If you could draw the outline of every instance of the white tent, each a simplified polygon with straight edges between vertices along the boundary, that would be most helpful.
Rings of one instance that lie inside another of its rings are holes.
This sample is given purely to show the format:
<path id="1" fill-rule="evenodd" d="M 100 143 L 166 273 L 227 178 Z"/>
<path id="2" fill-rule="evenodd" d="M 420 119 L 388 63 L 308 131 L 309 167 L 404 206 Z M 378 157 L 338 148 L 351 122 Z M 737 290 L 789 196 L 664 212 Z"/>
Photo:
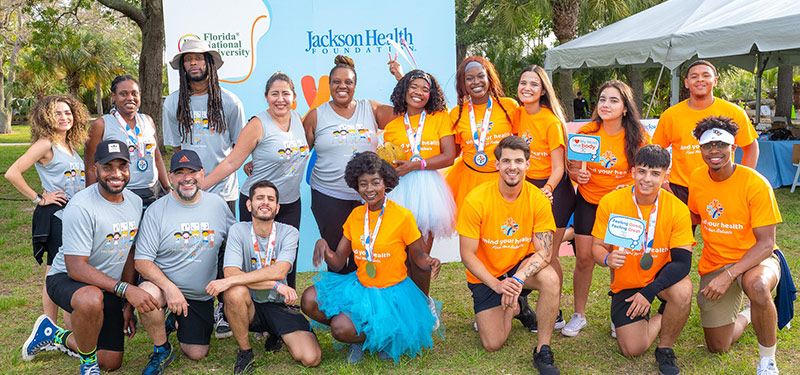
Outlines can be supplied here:
<path id="1" fill-rule="evenodd" d="M 731 64 L 757 73 L 757 85 L 760 89 L 760 74 L 763 70 L 780 65 L 800 65 L 800 3 L 796 0 L 670 0 L 562 45 L 546 51 L 545 69 L 551 72 L 558 69 L 573 69 L 583 67 L 608 67 L 632 65 L 644 68 L 662 66 L 672 71 L 673 102 L 677 101 L 676 87 L 679 83 L 680 68 L 683 63 L 698 58 L 706 59 L 718 64 Z"/>

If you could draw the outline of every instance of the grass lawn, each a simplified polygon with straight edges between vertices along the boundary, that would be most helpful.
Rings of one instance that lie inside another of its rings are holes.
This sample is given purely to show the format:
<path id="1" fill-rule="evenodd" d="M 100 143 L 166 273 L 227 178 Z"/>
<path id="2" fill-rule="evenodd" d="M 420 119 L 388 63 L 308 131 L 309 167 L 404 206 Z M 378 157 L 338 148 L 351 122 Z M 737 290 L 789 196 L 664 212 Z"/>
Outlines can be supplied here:
<path id="1" fill-rule="evenodd" d="M 4 134 L 0 135 L 0 143 L 30 143 L 30 125 L 12 125 L 12 133 L 8 134 Z"/>
<path id="2" fill-rule="evenodd" d="M 537 334 L 527 332 L 516 320 L 507 344 L 499 352 L 489 353 L 482 349 L 477 333 L 472 328 L 474 319 L 470 294 L 465 284 L 464 268 L 460 263 L 444 265 L 438 279 L 432 282 L 432 296 L 444 302 L 443 315 L 448 334 L 445 341 L 435 340 L 435 347 L 414 359 L 404 358 L 397 366 L 368 355 L 363 362 L 355 366 L 344 365 L 345 349 L 334 350 L 329 333 L 318 332 L 323 351 L 322 363 L 317 369 L 303 369 L 294 362 L 285 349 L 276 354 L 267 354 L 255 343 L 257 374 L 296 373 L 359 374 L 413 374 L 428 373 L 509 374 L 536 373 L 531 364 Z M 41 314 L 40 294 L 44 267 L 36 265 L 31 256 L 30 239 L 30 223 L 33 206 L 30 202 L 2 200 L 0 204 L 0 278 L 0 367 L 3 374 L 75 374 L 78 370 L 79 360 L 54 352 L 40 354 L 30 363 L 21 360 L 20 351 L 36 317 Z M 598 268 L 595 272 L 588 307 L 589 326 L 576 337 L 568 338 L 555 334 L 552 344 L 558 366 L 564 374 L 657 374 L 652 348 L 640 358 L 626 359 L 620 355 L 615 341 L 610 335 L 609 321 L 608 271 Z M 705 348 L 698 310 L 693 300 L 692 313 L 675 347 L 679 362 L 684 374 L 754 374 L 758 359 L 757 341 L 751 327 L 727 354 L 712 355 Z M 778 243 L 786 254 L 792 269 L 800 270 L 800 193 L 791 194 L 785 188 L 775 190 L 785 222 L 778 226 Z M 230 374 L 237 348 L 233 339 L 217 340 L 212 338 L 210 356 L 194 363 L 179 354 L 166 373 L 172 374 Z M 778 332 L 778 365 L 784 374 L 800 373 L 800 354 L 796 353 L 800 345 L 800 321 L 795 321 L 796 328 Z M 127 342 L 125 358 L 120 374 L 139 374 L 146 363 L 153 346 L 141 329 L 132 340 Z M 572 315 L 572 292 L 571 271 L 574 267 L 574 258 L 567 257 L 562 260 L 566 272 L 561 304 L 565 318 Z M 0 155 L 0 165 L 7 167 L 26 149 L 20 146 L 7 146 Z M 0 198 L 21 198 L 6 180 L 0 180 Z M 299 291 L 309 286 L 313 272 L 298 274 Z M 38 177 L 32 167 L 24 176 L 32 186 L 38 186 Z M 692 277 L 696 288 L 698 280 L 696 264 L 699 257 L 696 249 Z M 173 334 L 171 343 L 177 346 L 177 340 Z"/>

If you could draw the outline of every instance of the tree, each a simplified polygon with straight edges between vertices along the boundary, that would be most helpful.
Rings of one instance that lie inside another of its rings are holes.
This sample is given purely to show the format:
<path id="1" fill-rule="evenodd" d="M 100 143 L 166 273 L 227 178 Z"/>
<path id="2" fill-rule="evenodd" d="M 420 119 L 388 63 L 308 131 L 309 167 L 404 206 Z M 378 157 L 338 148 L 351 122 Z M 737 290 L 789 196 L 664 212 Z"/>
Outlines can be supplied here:
<path id="1" fill-rule="evenodd" d="M 13 96 L 9 90 L 6 90 L 6 82 L 13 86 L 15 79 L 15 72 L 14 67 L 16 66 L 19 53 L 23 46 L 26 42 L 29 34 L 25 26 L 22 11 L 25 5 L 25 0 L 4 0 L 0 5 L 0 134 L 7 134 L 11 132 L 11 122 L 13 115 L 11 108 Z"/>
<path id="2" fill-rule="evenodd" d="M 584 0 L 549 0 L 551 14 L 553 27 L 553 31 L 559 44 L 563 44 L 575 38 L 577 34 L 578 18 L 581 2 Z M 573 79 L 572 70 L 568 69 L 564 69 L 559 72 L 558 84 L 557 85 L 561 101 L 568 104 L 572 103 L 574 95 L 573 90 Z M 568 121 L 572 121 L 575 117 L 572 105 L 565 105 L 565 110 Z"/>
<path id="3" fill-rule="evenodd" d="M 162 76 L 164 41 L 165 36 L 162 0 L 141 0 L 139 6 L 125 0 L 97 0 L 102 4 L 121 13 L 136 23 L 142 32 L 142 42 L 139 63 L 139 77 L 141 84 L 141 111 L 151 116 L 155 122 L 158 134 L 162 133 L 162 103 L 161 99 L 162 91 Z M 164 150 L 162 137 L 157 137 L 160 149 Z"/>
<path id="4" fill-rule="evenodd" d="M 775 116 L 790 118 L 791 116 L 793 101 L 792 87 L 793 83 L 793 67 L 788 65 L 782 65 L 778 67 L 777 86 L 777 96 Z"/>

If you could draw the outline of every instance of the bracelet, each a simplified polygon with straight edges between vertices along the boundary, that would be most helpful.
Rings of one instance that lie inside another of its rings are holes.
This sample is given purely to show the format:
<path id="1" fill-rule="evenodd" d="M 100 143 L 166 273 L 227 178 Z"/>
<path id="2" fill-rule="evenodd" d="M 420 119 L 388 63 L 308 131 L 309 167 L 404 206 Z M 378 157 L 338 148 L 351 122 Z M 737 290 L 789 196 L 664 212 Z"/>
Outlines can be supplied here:
<path id="1" fill-rule="evenodd" d="M 611 253 L 609 253 L 605 256 L 604 261 L 605 266 L 609 266 L 607 262 L 607 259 L 610 254 Z"/>
<path id="2" fill-rule="evenodd" d="M 426 164 L 427 164 L 425 160 L 426 159 L 420 159 L 420 162 L 421 166 L 420 170 L 425 170 L 426 168 Z"/>
<path id="3" fill-rule="evenodd" d="M 280 282 L 276 281 L 273 288 L 276 291 L 278 291 L 278 287 L 282 284 Z"/>
<path id="4" fill-rule="evenodd" d="M 554 190 L 554 187 L 548 183 L 546 183 L 543 187 L 543 188 L 546 187 L 550 187 L 551 194 Z"/>
<path id="5" fill-rule="evenodd" d="M 731 280 L 731 282 L 735 280 L 735 279 L 732 274 L 729 270 L 730 269 L 726 269 L 726 271 L 728 274 Z"/>
<path id="6" fill-rule="evenodd" d="M 520 279 L 515 276 L 510 277 L 515 280 L 521 284 L 522 285 L 524 285 L 524 282 Z"/>
<path id="7" fill-rule="evenodd" d="M 114 294 L 119 297 L 124 298 L 129 284 L 120 280 L 115 284 L 114 289 Z"/>
<path id="8" fill-rule="evenodd" d="M 39 204 L 43 199 L 43 198 L 42 194 L 37 193 L 37 197 L 31 201 L 35 204 Z"/>

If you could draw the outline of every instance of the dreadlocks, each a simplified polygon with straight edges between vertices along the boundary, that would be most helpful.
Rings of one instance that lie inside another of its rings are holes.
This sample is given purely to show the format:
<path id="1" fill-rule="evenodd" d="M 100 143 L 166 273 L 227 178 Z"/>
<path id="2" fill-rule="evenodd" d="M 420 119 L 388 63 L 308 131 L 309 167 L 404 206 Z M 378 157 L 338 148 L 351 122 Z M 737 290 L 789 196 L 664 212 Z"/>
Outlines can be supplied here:
<path id="1" fill-rule="evenodd" d="M 223 133 L 227 129 L 224 117 L 224 110 L 221 97 L 221 90 L 219 83 L 217 72 L 213 57 L 208 53 L 203 53 L 207 72 L 208 90 L 207 114 L 209 125 L 209 129 L 215 133 Z M 190 95 L 189 78 L 183 63 L 185 57 L 181 55 L 179 69 L 180 83 L 179 96 L 176 115 L 179 125 L 179 133 L 183 143 L 188 139 L 192 144 L 192 129 L 194 122 L 191 112 L 190 103 Z"/>

